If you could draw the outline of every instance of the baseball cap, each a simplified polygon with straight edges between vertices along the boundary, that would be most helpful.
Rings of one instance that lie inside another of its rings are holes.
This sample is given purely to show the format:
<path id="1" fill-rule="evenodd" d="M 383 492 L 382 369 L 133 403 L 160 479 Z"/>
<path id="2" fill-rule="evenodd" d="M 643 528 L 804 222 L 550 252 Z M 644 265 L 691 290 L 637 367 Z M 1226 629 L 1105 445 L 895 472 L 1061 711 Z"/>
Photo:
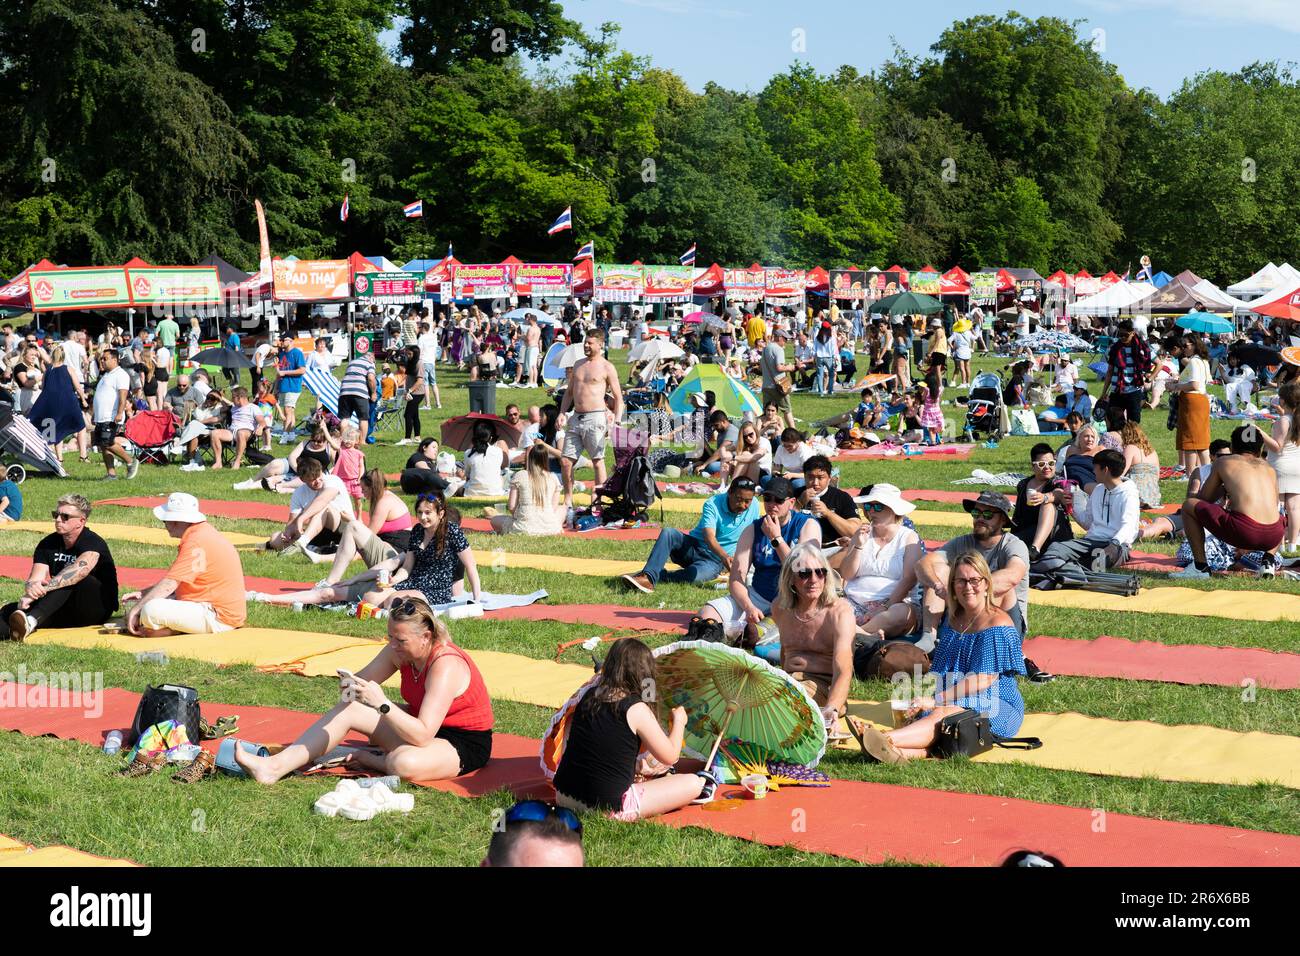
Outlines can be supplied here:
<path id="1" fill-rule="evenodd" d="M 782 476 L 778 476 L 772 478 L 763 490 L 764 496 L 771 496 L 779 501 L 784 501 L 789 499 L 795 497 L 795 490 L 790 480 Z"/>

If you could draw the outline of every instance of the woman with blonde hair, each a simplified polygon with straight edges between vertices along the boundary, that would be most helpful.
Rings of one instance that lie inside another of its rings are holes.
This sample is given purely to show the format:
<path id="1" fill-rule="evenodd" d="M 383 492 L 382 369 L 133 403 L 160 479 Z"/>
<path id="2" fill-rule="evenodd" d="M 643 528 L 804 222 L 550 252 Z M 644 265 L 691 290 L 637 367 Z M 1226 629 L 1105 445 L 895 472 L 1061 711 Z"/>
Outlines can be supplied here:
<path id="1" fill-rule="evenodd" d="M 1024 720 L 1024 704 L 1015 679 L 1026 672 L 1019 632 L 1008 615 L 994 604 L 992 575 L 984 558 L 976 551 L 967 551 L 952 562 L 947 585 L 947 613 L 941 624 L 930 670 L 937 683 L 934 696 L 913 696 L 908 714 L 909 724 L 883 733 L 854 715 L 847 718 L 850 728 L 865 754 L 882 763 L 898 763 L 927 756 L 928 748 L 936 742 L 938 726 L 943 719 L 970 709 L 990 718 L 992 733 L 1006 738 L 1015 735 Z"/>
<path id="2" fill-rule="evenodd" d="M 839 575 L 831 569 L 817 542 L 804 542 L 793 547 L 781 567 L 777 592 L 770 611 L 781 637 L 781 668 L 802 685 L 821 708 L 829 729 L 834 728 L 836 720 L 844 714 L 853 673 L 852 649 L 855 630 L 854 612 L 851 604 L 839 594 Z"/>
<path id="3" fill-rule="evenodd" d="M 1120 430 L 1126 467 L 1125 476 L 1131 479 L 1138 490 L 1140 505 L 1144 510 L 1156 510 L 1162 506 L 1162 495 L 1159 481 L 1160 461 L 1142 427 L 1134 421 L 1127 421 Z"/>
<path id="4" fill-rule="evenodd" d="M 483 510 L 488 517 L 496 534 L 516 533 L 533 536 L 562 535 L 566 510 L 563 505 L 563 492 L 559 480 L 549 468 L 549 453 L 543 445 L 534 443 L 526 453 L 525 468 L 511 476 L 508 499 L 509 514 L 499 514 L 492 506 Z"/>

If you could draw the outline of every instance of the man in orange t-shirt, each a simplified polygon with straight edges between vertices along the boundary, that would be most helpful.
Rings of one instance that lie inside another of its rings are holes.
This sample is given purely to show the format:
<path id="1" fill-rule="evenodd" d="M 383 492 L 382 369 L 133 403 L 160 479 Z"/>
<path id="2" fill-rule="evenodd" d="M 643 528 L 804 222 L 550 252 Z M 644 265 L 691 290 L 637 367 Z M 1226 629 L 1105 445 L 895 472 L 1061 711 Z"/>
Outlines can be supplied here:
<path id="1" fill-rule="evenodd" d="M 241 563 L 234 547 L 200 512 L 196 497 L 183 493 L 172 493 L 165 504 L 154 509 L 155 516 L 165 524 L 170 535 L 180 540 L 177 558 L 159 582 L 145 592 L 135 592 L 124 597 L 123 603 L 139 602 L 126 618 L 126 631 L 137 636 L 158 637 L 181 633 L 219 633 L 242 626 L 246 620 L 245 588 Z"/>

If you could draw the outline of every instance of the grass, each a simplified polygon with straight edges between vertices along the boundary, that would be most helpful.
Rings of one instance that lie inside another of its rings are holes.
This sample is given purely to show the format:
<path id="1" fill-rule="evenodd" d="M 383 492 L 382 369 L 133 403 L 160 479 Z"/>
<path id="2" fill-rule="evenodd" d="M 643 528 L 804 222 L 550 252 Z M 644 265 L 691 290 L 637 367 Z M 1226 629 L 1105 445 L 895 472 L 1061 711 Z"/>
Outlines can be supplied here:
<path id="1" fill-rule="evenodd" d="M 420 791 L 413 815 L 345 829 L 308 812 L 323 783 L 290 779 L 270 791 L 225 778 L 182 789 L 159 777 L 127 782 L 112 776 L 110 760 L 82 743 L 8 736 L 0 750 L 0 773 L 8 798 L 0 803 L 0 831 L 35 844 L 64 843 L 92 852 L 157 865 L 347 865 L 351 864 L 474 865 L 483 856 L 494 812 L 510 802 L 506 793 L 471 801 L 434 791 Z M 1292 790 L 1268 786 L 1238 787 L 1105 777 L 1025 766 L 949 761 L 890 767 L 866 764 L 852 751 L 831 751 L 821 766 L 834 777 L 1012 797 L 1161 818 L 1300 834 L 1300 804 Z M 1173 724 L 1198 723 L 1234 730 L 1300 735 L 1300 691 L 1259 691 L 1254 702 L 1243 702 L 1239 689 L 1065 677 L 1050 685 L 1022 685 L 1028 709 Z M 337 682 L 175 659 L 164 665 L 141 663 L 129 654 L 51 646 L 0 645 L 0 671 L 99 671 L 106 685 L 138 689 L 172 680 L 196 686 L 205 700 L 321 711 L 337 700 Z M 652 595 L 630 593 L 616 581 L 563 573 L 565 557 L 643 560 L 651 542 L 580 539 L 500 539 L 470 534 L 474 547 L 555 555 L 554 571 L 482 569 L 486 589 L 524 592 L 545 587 L 555 603 L 607 603 L 650 608 L 696 608 L 718 592 L 684 585 L 663 585 Z M 653 823 L 628 826 L 590 818 L 585 833 L 590 862 L 609 865 L 834 865 L 838 858 L 764 847 L 697 829 L 676 830 Z M 1298 650 L 1294 624 L 1033 606 L 1030 632 L 1078 639 L 1108 634 L 1137 640 Z M 201 497 L 287 503 L 287 497 L 265 492 L 233 493 L 229 485 L 249 472 L 186 473 L 146 466 L 136 481 L 96 484 L 103 466 L 81 464 L 71 455 L 66 483 L 34 478 L 24 486 L 27 516 L 40 521 L 60 494 L 75 489 L 94 499 L 187 491 Z M 846 489 L 885 480 L 906 488 L 949 488 L 973 469 L 1025 472 L 1033 437 L 1004 439 L 996 449 L 980 448 L 968 462 L 893 460 L 839 463 L 840 482 Z M 456 640 L 467 648 L 500 650 L 550 660 L 561 642 L 601 633 L 602 627 L 545 622 L 469 620 L 456 625 Z M 374 637 L 376 625 L 336 615 L 251 605 L 249 625 Z M 543 734 L 552 714 L 543 708 L 501 700 L 494 703 L 499 731 L 530 736 Z M 303 560 L 243 551 L 245 574 L 310 581 L 320 574 Z M 468 410 L 462 375 L 442 370 L 443 411 L 422 418 L 430 435 L 442 419 Z M 113 548 L 119 566 L 166 568 L 175 554 L 170 548 L 126 543 Z M 1249 591 L 1257 601 L 1269 592 L 1300 593 L 1297 582 L 1220 578 L 1187 586 Z M 832 399 L 796 394 L 795 414 L 808 422 L 842 411 L 857 400 L 849 393 Z M 102 507 L 90 519 L 94 523 L 156 524 L 145 509 Z M 1166 464 L 1177 459 L 1162 413 L 1151 413 L 1147 432 Z M 410 449 L 381 444 L 367 449 L 369 464 L 397 471 Z M 40 535 L 8 531 L 0 536 L 0 553 L 29 556 Z M 546 401 L 541 390 L 498 390 L 498 409 L 510 401 L 525 407 Z M 221 529 L 265 536 L 274 526 L 264 521 L 216 519 Z M 854 696 L 880 697 L 884 687 L 855 681 Z M 922 536 L 947 539 L 956 529 L 922 525 Z M 1182 498 L 1182 482 L 1163 482 L 1166 501 Z M 691 517 L 665 511 L 664 522 L 688 528 Z M 0 581 L 0 601 L 13 600 L 20 588 Z M 1227 437 L 1235 422 L 1213 422 L 1214 437 Z M 959 506 L 925 501 L 925 510 L 959 510 Z M 584 664 L 586 654 L 575 648 L 563 659 Z M 1164 586 L 1159 576 L 1144 574 L 1144 586 Z M 999 360 L 979 359 L 976 370 L 1000 366 Z M 466 504 L 462 514 L 478 516 L 483 506 Z M 647 637 L 655 645 L 671 640 L 671 634 Z M 961 422 L 961 407 L 951 406 L 948 417 Z"/>

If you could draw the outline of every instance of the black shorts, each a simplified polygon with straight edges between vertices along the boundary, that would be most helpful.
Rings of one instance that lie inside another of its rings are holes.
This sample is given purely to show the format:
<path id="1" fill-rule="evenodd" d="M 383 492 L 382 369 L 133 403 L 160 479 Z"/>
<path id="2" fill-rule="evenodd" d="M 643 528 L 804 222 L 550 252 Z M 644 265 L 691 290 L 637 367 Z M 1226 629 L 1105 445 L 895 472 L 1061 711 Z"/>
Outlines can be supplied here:
<path id="1" fill-rule="evenodd" d="M 352 395 L 348 395 L 339 397 L 338 406 L 338 418 L 345 423 L 351 415 L 355 414 L 359 423 L 368 423 L 370 414 L 370 402 L 363 398 Z"/>
<path id="2" fill-rule="evenodd" d="M 482 768 L 488 761 L 491 755 L 492 741 L 492 730 L 480 731 L 441 727 L 435 736 L 445 740 L 453 746 L 459 756 L 460 766 L 458 776 L 464 775 Z"/>
<path id="3" fill-rule="evenodd" d="M 118 428 L 116 422 L 101 422 L 95 423 L 94 430 L 94 443 L 101 451 L 110 447 L 114 444 L 116 438 L 118 433 Z"/>

